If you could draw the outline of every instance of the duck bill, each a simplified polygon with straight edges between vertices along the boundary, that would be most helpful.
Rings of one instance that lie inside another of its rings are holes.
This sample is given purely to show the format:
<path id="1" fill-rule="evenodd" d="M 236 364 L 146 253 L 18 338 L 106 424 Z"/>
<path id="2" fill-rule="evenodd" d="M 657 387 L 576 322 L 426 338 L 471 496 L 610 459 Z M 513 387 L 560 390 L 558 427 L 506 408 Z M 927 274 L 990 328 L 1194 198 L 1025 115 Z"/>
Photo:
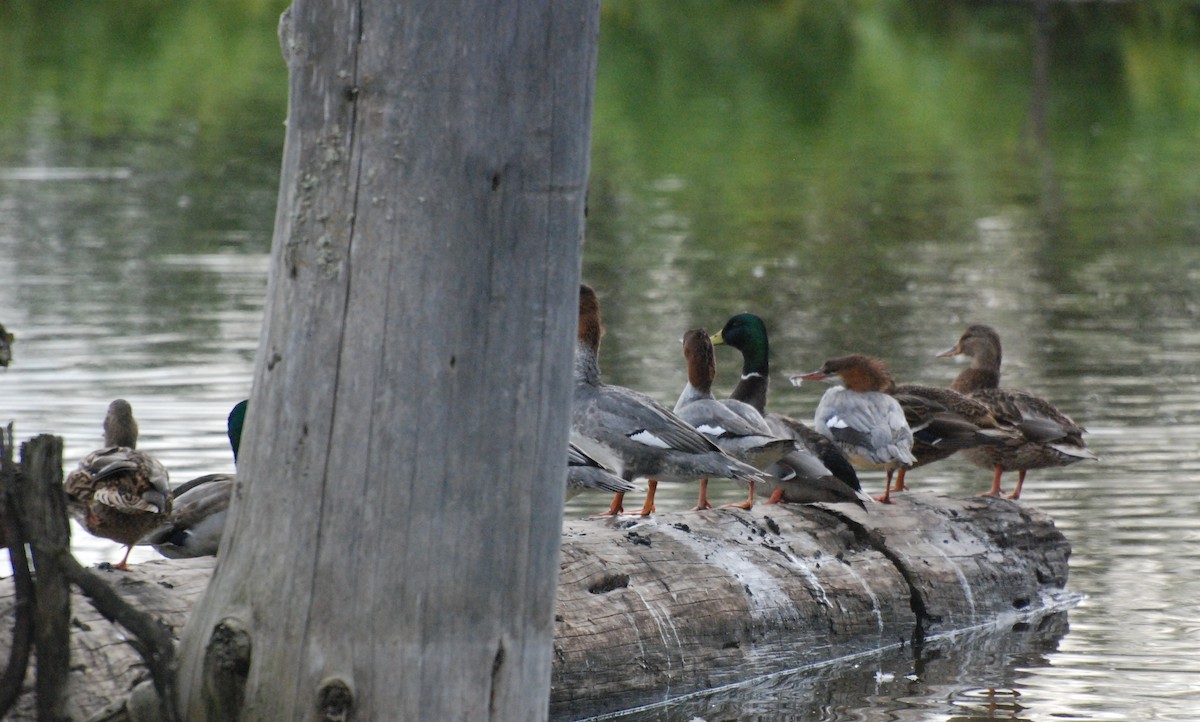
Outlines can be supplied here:
<path id="1" fill-rule="evenodd" d="M 721 332 L 719 330 L 717 333 L 713 334 L 710 338 L 711 343 L 715 346 L 716 345 L 721 345 L 725 343 Z"/>
<path id="2" fill-rule="evenodd" d="M 957 345 L 954 346 L 936 354 L 936 357 L 943 358 L 948 358 L 956 356 L 962 353 L 962 352 Z"/>
<path id="3" fill-rule="evenodd" d="M 818 371 L 804 373 L 791 375 L 788 380 L 795 386 L 800 386 L 803 381 L 820 381 L 828 379 L 831 375 Z"/>

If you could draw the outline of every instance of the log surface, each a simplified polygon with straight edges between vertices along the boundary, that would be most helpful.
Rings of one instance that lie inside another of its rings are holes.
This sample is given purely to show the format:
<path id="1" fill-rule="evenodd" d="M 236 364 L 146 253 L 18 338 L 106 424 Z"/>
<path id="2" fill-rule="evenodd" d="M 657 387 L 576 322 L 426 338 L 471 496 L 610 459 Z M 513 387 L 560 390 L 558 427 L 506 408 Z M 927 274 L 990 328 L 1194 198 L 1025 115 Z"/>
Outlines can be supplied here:
<path id="1" fill-rule="evenodd" d="M 849 505 L 817 507 L 782 505 L 697 513 L 661 513 L 646 521 L 569 521 L 564 524 L 558 590 L 551 701 L 552 717 L 563 718 L 622 708 L 775 671 L 901 644 L 920 644 L 925 636 L 980 625 L 1007 613 L 1033 611 L 1066 586 L 1070 545 L 1046 514 L 1032 507 L 993 498 L 952 499 L 918 492 L 902 494 L 894 506 L 873 505 L 865 512 Z M 73 597 L 70 716 L 81 721 L 120 701 L 148 675 L 121 631 L 99 616 L 78 593 Z M 106 571 L 118 591 L 138 606 L 158 614 L 177 634 L 212 572 L 214 559 L 156 561 L 134 566 L 131 572 Z M 11 618 L 13 597 L 10 580 L 0 581 L 0 615 Z M 26 693 L 12 719 L 35 719 L 30 695 Z M 2 635 L 0 659 L 10 641 Z"/>

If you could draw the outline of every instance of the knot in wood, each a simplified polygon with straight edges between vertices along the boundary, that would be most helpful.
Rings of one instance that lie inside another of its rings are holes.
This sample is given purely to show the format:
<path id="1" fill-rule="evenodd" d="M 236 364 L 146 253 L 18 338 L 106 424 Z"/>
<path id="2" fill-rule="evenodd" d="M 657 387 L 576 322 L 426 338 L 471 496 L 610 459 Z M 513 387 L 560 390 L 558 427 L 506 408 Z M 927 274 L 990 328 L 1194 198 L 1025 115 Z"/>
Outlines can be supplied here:
<path id="1" fill-rule="evenodd" d="M 329 722 L 346 722 L 349 718 L 354 705 L 353 692 L 345 681 L 336 677 L 330 677 L 322 680 L 317 691 L 317 703 L 323 719 Z"/>

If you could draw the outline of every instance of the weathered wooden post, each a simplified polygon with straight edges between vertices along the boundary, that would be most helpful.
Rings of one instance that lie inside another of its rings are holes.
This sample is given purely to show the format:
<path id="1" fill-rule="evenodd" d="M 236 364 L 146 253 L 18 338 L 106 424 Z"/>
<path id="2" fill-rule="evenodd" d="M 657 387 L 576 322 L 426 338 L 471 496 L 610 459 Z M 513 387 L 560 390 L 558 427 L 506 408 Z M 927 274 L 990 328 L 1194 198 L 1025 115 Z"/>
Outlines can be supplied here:
<path id="1" fill-rule="evenodd" d="M 281 22 L 280 35 L 291 78 L 289 113 L 266 313 L 233 508 L 217 569 L 181 640 L 180 717 L 197 720 L 539 719 L 547 714 L 562 494 L 598 16 L 597 0 L 297 1 Z"/>

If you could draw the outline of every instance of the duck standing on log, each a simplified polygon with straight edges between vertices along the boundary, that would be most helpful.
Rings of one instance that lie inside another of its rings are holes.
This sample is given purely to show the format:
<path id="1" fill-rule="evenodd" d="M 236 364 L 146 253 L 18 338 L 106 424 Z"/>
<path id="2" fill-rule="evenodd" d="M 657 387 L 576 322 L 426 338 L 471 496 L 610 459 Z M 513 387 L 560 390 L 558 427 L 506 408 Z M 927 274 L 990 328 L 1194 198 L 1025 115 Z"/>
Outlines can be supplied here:
<path id="1" fill-rule="evenodd" d="M 757 415 L 758 424 L 737 413 L 726 403 L 714 398 L 711 389 L 716 373 L 713 345 L 707 332 L 702 328 L 687 330 L 682 340 L 683 352 L 686 362 L 688 380 L 674 408 L 674 413 L 708 437 L 729 455 L 759 469 L 765 469 L 796 449 L 796 442 L 790 438 L 780 438 L 772 435 L 761 415 Z M 712 508 L 707 499 L 707 479 L 702 477 L 696 511 Z M 752 486 L 750 496 L 742 503 L 725 505 L 749 510 L 754 505 L 754 495 Z"/>
<path id="2" fill-rule="evenodd" d="M 917 463 L 912 453 L 913 435 L 899 402 L 886 391 L 895 386 L 890 374 L 881 360 L 860 353 L 826 360 L 819 370 L 790 376 L 790 381 L 797 386 L 806 380 L 840 379 L 841 384 L 827 390 L 823 395 L 814 414 L 814 427 L 818 432 L 834 441 L 847 455 L 854 464 L 866 468 L 883 468 L 886 472 L 886 491 L 877 501 L 890 503 L 891 482 L 896 469 Z"/>
<path id="3" fill-rule="evenodd" d="M 994 471 L 992 487 L 985 495 L 998 496 L 1002 494 L 1001 481 L 1003 472 L 1017 470 L 1019 479 L 1009 499 L 1019 499 L 1028 470 L 1069 465 L 1086 459 L 1097 460 L 1096 456 L 1088 450 L 1082 436 L 1085 430 L 1047 400 L 1032 393 L 999 387 L 1001 359 L 1001 345 L 998 333 L 991 326 L 976 324 L 968 327 L 955 346 L 941 353 L 941 357 L 965 356 L 971 359 L 971 365 L 962 371 L 951 385 L 951 389 L 966 394 L 987 406 L 996 418 L 1015 427 L 1021 435 L 1016 443 L 980 446 L 964 452 L 969 461 Z"/>
<path id="4" fill-rule="evenodd" d="M 640 514 L 644 517 L 653 513 L 656 488 L 658 481 L 692 481 L 709 477 L 743 480 L 750 484 L 765 479 L 763 472 L 728 456 L 709 439 L 650 397 L 627 388 L 604 383 L 599 375 L 598 352 L 603 330 L 598 299 L 593 289 L 581 284 L 575 365 L 571 431 L 571 440 L 589 454 L 614 469 L 627 482 L 640 477 L 648 479 L 648 492 Z M 618 492 L 605 515 L 613 516 L 623 512 L 623 492 Z"/>
<path id="5" fill-rule="evenodd" d="M 90 453 L 81 460 L 77 468 L 68 475 L 64 483 L 68 511 L 90 534 L 119 542 L 127 546 L 125 555 L 114 568 L 127 571 L 127 560 L 134 545 L 147 533 L 166 520 L 171 510 L 171 496 L 167 471 L 164 465 L 151 455 L 137 449 L 138 429 L 129 401 L 118 399 L 110 403 L 103 425 L 105 448 Z"/>
<path id="6" fill-rule="evenodd" d="M 711 340 L 714 345 L 726 345 L 739 351 L 744 361 L 740 379 L 727 401 L 732 409 L 750 419 L 762 418 L 773 435 L 793 438 L 799 443 L 797 448 L 767 470 L 785 483 L 777 485 L 769 503 L 784 501 L 796 503 L 849 502 L 862 506 L 861 485 L 856 472 L 845 454 L 830 440 L 798 420 L 782 414 L 766 411 L 769 382 L 769 342 L 766 325 L 762 318 L 752 313 L 742 313 L 731 317 Z"/>
<path id="7" fill-rule="evenodd" d="M 236 474 L 214 473 L 195 478 L 173 489 L 172 510 L 166 522 L 150 532 L 141 540 L 169 558 L 189 558 L 217 555 L 236 481 Z M 248 401 L 243 399 L 234 406 L 227 418 L 227 435 L 236 466 Z"/>
<path id="8" fill-rule="evenodd" d="M 917 461 L 910 467 L 900 466 L 890 493 L 908 490 L 905 482 L 907 470 L 945 459 L 959 451 L 985 445 L 1000 445 L 1017 443 L 1021 435 L 1015 428 L 998 420 L 987 405 L 952 389 L 914 384 L 893 385 L 888 391 L 900 404 L 913 435 L 912 453 Z"/>

